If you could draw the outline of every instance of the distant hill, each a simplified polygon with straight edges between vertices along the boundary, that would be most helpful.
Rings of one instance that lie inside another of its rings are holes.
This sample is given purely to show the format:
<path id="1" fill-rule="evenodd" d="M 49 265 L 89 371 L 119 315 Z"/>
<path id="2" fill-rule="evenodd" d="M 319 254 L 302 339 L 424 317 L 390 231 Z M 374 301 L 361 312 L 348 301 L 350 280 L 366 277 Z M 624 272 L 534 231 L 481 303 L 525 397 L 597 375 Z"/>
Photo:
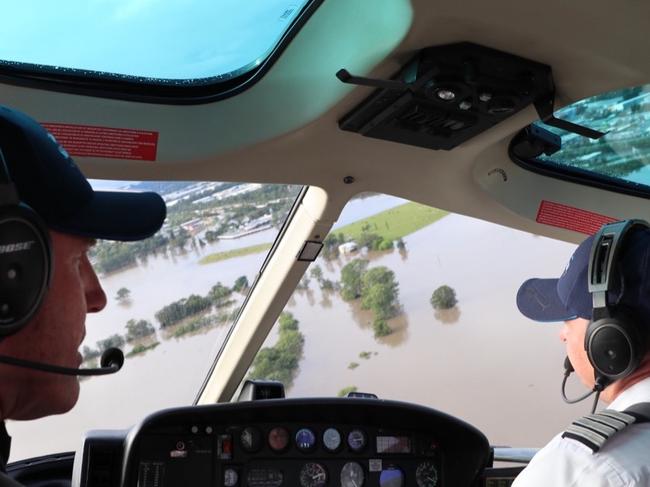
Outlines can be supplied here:
<path id="1" fill-rule="evenodd" d="M 196 183 L 197 182 L 165 182 L 145 181 L 139 182 L 91 179 L 90 182 L 94 189 L 100 191 L 124 190 L 143 191 L 152 191 L 161 194 L 166 194 L 181 190 Z"/>
<path id="2" fill-rule="evenodd" d="M 162 195 L 178 191 L 196 184 L 196 182 L 165 182 L 143 181 L 141 182 L 131 183 L 126 186 L 129 190 L 144 191 L 151 191 L 156 192 Z"/>

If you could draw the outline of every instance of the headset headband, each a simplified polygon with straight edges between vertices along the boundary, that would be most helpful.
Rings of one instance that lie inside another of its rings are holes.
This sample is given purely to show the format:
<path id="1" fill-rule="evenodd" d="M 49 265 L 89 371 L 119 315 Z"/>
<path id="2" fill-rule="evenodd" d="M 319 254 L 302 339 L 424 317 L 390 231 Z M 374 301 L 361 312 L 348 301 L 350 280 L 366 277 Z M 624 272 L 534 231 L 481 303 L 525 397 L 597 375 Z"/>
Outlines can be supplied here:
<path id="1" fill-rule="evenodd" d="M 588 271 L 588 290 L 592 294 L 593 304 L 593 321 L 609 316 L 607 305 L 607 294 L 611 289 L 610 283 L 620 250 L 624 241 L 624 236 L 633 228 L 638 226 L 648 228 L 648 223 L 642 220 L 632 219 L 611 223 L 603 226 L 595 236 L 590 255 Z"/>

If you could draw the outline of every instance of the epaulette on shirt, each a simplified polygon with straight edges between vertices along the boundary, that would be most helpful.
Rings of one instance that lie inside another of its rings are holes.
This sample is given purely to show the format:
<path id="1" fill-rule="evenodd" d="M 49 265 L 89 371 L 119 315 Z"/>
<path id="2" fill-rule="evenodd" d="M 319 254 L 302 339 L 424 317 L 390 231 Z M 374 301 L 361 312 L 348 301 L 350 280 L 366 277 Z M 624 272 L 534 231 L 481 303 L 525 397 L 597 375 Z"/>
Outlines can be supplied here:
<path id="1" fill-rule="evenodd" d="M 595 453 L 614 435 L 637 421 L 636 417 L 626 413 L 605 409 L 600 412 L 583 417 L 573 422 L 565 431 L 562 435 L 562 438 L 568 438 L 580 442 L 588 447 Z"/>
<path id="2" fill-rule="evenodd" d="M 598 413 L 589 415 L 574 421 L 570 427 L 562 434 L 562 438 L 568 438 L 579 442 L 590 448 L 594 454 L 601 448 L 610 437 L 634 423 L 638 424 L 643 423 L 650 423 L 650 402 L 633 404 L 622 412 L 606 409 Z"/>

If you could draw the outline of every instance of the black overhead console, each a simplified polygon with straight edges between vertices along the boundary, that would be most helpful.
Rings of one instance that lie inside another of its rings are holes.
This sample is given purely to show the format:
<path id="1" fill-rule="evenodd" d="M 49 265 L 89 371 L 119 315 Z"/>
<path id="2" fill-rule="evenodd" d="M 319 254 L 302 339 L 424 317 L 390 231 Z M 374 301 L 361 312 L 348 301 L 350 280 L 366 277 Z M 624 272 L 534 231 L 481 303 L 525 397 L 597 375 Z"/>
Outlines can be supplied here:
<path id="1" fill-rule="evenodd" d="M 367 136 L 437 150 L 450 150 L 504 120 L 532 103 L 544 123 L 594 139 L 601 137 L 603 133 L 553 117 L 555 89 L 550 66 L 479 45 L 464 42 L 423 49 L 390 80 L 369 79 L 352 75 L 343 68 L 336 75 L 342 82 L 378 88 L 369 97 L 339 121 L 340 128 Z"/>

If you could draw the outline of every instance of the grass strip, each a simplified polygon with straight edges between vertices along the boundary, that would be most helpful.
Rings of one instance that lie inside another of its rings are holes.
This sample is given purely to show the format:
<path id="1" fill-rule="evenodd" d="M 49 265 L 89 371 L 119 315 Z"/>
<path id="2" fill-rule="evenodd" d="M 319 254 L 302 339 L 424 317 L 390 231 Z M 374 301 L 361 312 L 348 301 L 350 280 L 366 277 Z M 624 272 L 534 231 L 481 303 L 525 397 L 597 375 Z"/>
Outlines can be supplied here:
<path id="1" fill-rule="evenodd" d="M 209 264 L 229 259 L 258 253 L 269 250 L 273 244 L 269 243 L 265 243 L 252 246 L 229 250 L 227 251 L 218 252 L 205 256 L 199 260 L 199 264 Z"/>
<path id="2" fill-rule="evenodd" d="M 369 232 L 377 234 L 387 241 L 393 241 L 410 234 L 427 226 L 448 215 L 447 211 L 441 210 L 417 203 L 413 202 L 408 202 L 403 204 L 347 225 L 337 229 L 332 230 L 332 233 L 343 233 L 348 240 L 355 240 L 362 234 L 364 226 L 369 226 Z"/>
<path id="3" fill-rule="evenodd" d="M 140 354 L 153 349 L 160 345 L 160 342 L 156 341 L 155 343 L 148 345 L 138 345 L 134 347 L 132 351 L 128 352 L 125 356 L 127 358 Z"/>

